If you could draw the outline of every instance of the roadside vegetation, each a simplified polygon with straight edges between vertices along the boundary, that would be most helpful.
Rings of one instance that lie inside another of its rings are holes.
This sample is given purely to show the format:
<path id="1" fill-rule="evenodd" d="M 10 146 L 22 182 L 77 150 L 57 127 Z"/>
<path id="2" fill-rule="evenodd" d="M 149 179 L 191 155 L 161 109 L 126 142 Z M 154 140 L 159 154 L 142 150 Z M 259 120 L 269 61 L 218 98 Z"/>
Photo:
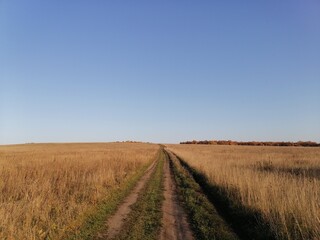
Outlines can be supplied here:
<path id="1" fill-rule="evenodd" d="M 260 232 L 262 238 L 267 235 L 267 239 L 320 239 L 320 182 L 317 173 L 320 162 L 320 148 L 273 147 L 227 146 L 189 145 L 169 145 L 169 149 L 176 153 L 190 168 L 194 170 L 193 175 L 209 195 L 215 195 L 210 199 L 223 211 L 219 212 L 233 227 L 241 238 Z M 247 228 L 240 224 L 241 219 L 249 224 L 252 220 L 255 225 L 248 224 Z"/>
<path id="2" fill-rule="evenodd" d="M 90 226 L 94 229 L 98 228 L 105 217 L 115 209 L 117 205 L 131 189 L 148 165 L 155 159 L 159 146 L 152 144 L 130 143 L 94 143 L 90 144 L 36 144 L 0 146 L 0 239 L 58 239 L 68 233 L 77 232 L 87 236 L 92 233 L 78 230 Z"/>

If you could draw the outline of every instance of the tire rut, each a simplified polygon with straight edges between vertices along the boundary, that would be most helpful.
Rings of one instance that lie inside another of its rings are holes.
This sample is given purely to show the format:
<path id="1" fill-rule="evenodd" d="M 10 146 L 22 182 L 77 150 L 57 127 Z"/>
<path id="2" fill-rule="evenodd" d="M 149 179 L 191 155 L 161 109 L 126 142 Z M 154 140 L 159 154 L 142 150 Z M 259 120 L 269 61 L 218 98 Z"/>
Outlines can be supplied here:
<path id="1" fill-rule="evenodd" d="M 120 232 L 127 217 L 131 211 L 131 206 L 136 203 L 137 200 L 139 195 L 150 178 L 151 176 L 154 172 L 156 164 L 158 160 L 157 158 L 150 166 L 149 166 L 145 173 L 142 177 L 138 182 L 132 191 L 125 199 L 122 204 L 118 207 L 117 211 L 108 219 L 106 223 L 107 231 L 102 233 L 98 233 L 97 239 L 101 240 L 102 239 L 112 239 L 116 237 Z"/>
<path id="2" fill-rule="evenodd" d="M 179 203 L 177 190 L 172 170 L 170 167 L 170 161 L 166 153 L 166 158 L 164 166 L 164 196 L 165 198 L 163 202 L 162 211 L 163 211 L 162 226 L 159 239 L 162 240 L 190 240 L 194 239 L 192 233 L 190 226 L 187 220 L 187 216 L 182 207 Z"/>

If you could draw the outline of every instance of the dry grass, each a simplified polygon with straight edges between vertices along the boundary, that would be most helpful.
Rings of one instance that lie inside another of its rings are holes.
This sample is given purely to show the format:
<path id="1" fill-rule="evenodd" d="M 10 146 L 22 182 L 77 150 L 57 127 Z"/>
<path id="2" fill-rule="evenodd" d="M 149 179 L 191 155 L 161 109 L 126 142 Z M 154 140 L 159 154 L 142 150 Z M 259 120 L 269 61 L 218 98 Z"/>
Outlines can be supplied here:
<path id="1" fill-rule="evenodd" d="M 279 239 L 320 239 L 320 178 L 319 174 L 320 162 L 320 148 L 266 147 L 234 146 L 176 145 L 169 145 L 169 148 L 183 158 L 193 167 L 199 170 L 208 177 L 211 182 L 227 189 L 230 194 L 229 198 L 235 198 L 245 206 L 256 209 L 262 212 L 265 219 L 271 223 L 272 229 L 276 232 Z"/>
<path id="2" fill-rule="evenodd" d="M 121 182 L 126 181 L 135 173 L 154 158 L 159 147 L 151 144 L 127 143 L 99 143 L 95 144 L 39 144 L 0 146 L 0 239 L 43 239 L 47 236 L 57 236 L 69 225 L 74 223 L 87 211 L 108 195 L 110 191 L 118 187 Z"/>

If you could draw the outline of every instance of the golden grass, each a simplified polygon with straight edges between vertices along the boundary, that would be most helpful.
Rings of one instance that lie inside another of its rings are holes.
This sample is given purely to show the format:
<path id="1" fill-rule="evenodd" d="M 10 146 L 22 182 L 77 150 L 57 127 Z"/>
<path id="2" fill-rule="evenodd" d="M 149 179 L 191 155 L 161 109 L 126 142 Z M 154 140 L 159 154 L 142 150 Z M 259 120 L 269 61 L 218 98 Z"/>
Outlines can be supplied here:
<path id="1" fill-rule="evenodd" d="M 159 147 L 157 145 L 136 143 L 97 143 L 93 144 L 34 144 L 22 145 L 0 146 L 0 239 L 43 239 L 47 236 L 57 236 L 69 225 L 76 221 L 87 211 L 91 209 L 111 191 L 118 187 L 121 182 L 125 181 L 154 158 Z"/>
<path id="2" fill-rule="evenodd" d="M 199 170 L 208 177 L 211 182 L 227 189 L 230 194 L 230 198 L 236 198 L 245 206 L 261 211 L 265 219 L 271 223 L 272 229 L 276 232 L 279 239 L 320 239 L 320 148 L 280 147 L 224 146 L 186 145 L 169 145 L 169 148 L 185 160 L 193 167 Z"/>

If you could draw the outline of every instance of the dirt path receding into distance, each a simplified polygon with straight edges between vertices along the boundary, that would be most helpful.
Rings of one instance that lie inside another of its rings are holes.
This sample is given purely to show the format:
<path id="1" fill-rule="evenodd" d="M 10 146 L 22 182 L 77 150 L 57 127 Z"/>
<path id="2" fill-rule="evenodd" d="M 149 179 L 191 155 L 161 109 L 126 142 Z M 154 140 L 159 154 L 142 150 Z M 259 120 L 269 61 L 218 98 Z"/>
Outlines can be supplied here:
<path id="1" fill-rule="evenodd" d="M 118 207 L 117 211 L 108 219 L 106 224 L 107 226 L 107 232 L 98 234 L 98 239 L 111 239 L 117 236 L 117 235 L 121 230 L 126 219 L 128 215 L 131 211 L 131 205 L 133 205 L 137 201 L 139 194 L 143 189 L 147 182 L 149 180 L 155 169 L 156 164 L 157 160 L 155 160 L 149 167 L 146 171 L 146 172 L 138 182 L 137 184 L 132 191 L 125 199 L 122 204 Z"/>
<path id="2" fill-rule="evenodd" d="M 188 222 L 187 221 L 187 217 L 178 200 L 178 195 L 172 171 L 170 167 L 169 159 L 170 158 L 166 157 L 164 168 L 164 197 L 165 197 L 162 208 L 163 213 L 161 233 L 160 234 L 160 240 L 189 240 L 194 239 Z"/>

